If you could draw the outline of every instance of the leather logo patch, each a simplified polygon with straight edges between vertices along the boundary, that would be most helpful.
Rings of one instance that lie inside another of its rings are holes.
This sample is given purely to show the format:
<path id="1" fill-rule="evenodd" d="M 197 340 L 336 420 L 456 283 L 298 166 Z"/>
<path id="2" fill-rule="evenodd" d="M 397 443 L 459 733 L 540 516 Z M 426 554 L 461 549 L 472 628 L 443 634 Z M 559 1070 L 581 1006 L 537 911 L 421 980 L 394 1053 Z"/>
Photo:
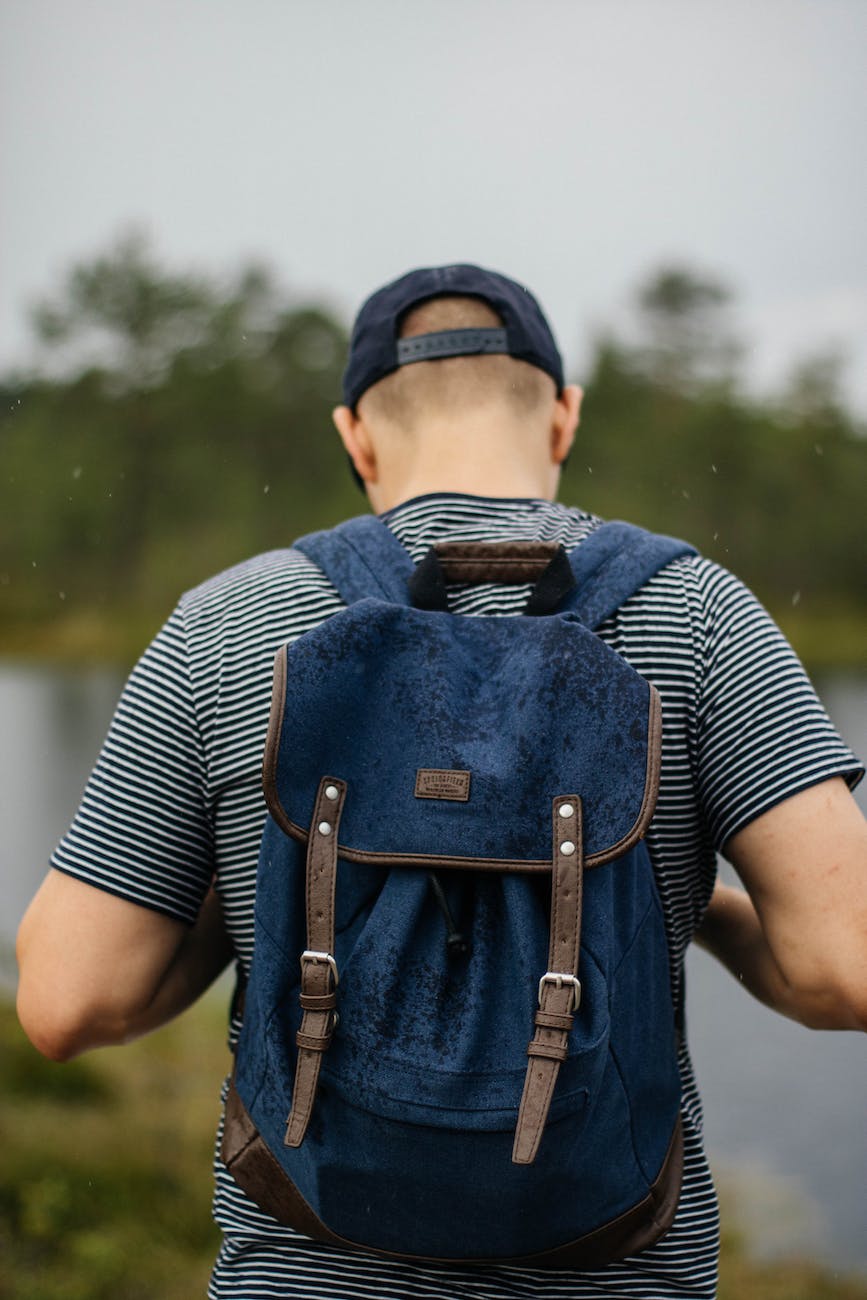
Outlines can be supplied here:
<path id="1" fill-rule="evenodd" d="M 418 769 L 415 787 L 415 798 L 421 798 L 460 801 L 465 802 L 469 800 L 470 784 L 470 772 L 461 770 L 437 769 Z"/>

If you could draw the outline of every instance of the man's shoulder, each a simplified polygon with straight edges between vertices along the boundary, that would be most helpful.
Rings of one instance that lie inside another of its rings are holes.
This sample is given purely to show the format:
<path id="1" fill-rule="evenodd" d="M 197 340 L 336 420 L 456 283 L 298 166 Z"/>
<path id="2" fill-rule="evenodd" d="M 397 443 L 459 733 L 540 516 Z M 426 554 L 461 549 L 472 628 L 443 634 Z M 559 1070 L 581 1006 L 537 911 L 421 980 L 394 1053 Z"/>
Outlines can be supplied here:
<path id="1" fill-rule="evenodd" d="M 220 571 L 184 593 L 180 602 L 190 610 L 217 602 L 230 602 L 237 599 L 245 599 L 254 593 L 294 583 L 302 579 L 315 578 L 318 571 L 307 557 L 292 547 L 285 547 L 257 554 Z"/>
<path id="2" fill-rule="evenodd" d="M 295 622 L 313 606 L 327 614 L 338 597 L 325 576 L 305 555 L 290 546 L 255 555 L 219 572 L 183 594 L 178 604 L 177 613 L 183 621 L 187 636 L 196 639 L 255 637 L 258 631 L 268 639 L 267 633 L 272 624 L 287 636 L 295 634 Z"/>

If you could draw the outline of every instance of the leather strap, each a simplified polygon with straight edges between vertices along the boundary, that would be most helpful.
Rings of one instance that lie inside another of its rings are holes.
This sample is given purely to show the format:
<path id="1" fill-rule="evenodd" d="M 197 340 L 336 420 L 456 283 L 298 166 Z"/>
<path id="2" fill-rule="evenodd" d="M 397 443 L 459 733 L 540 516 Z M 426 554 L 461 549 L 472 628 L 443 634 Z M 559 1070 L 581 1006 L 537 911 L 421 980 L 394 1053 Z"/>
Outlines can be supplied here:
<path id="1" fill-rule="evenodd" d="M 577 796 L 558 796 L 553 802 L 553 858 L 551 920 L 548 968 L 539 985 L 539 1009 L 535 1018 L 535 1034 L 527 1049 L 529 1058 L 517 1124 L 512 1157 L 512 1163 L 529 1164 L 535 1160 L 550 1108 L 554 1088 L 561 1064 L 567 1058 L 569 1033 L 580 998 L 580 985 L 577 978 L 580 940 L 583 861 L 581 803 Z"/>
<path id="2" fill-rule="evenodd" d="M 338 974 L 334 955 L 334 910 L 337 864 L 338 829 L 346 791 L 345 782 L 325 776 L 320 783 L 308 834 L 306 884 L 307 949 L 301 959 L 300 1001 L 303 1011 L 302 1021 L 296 1037 L 298 1051 L 291 1107 L 284 1141 L 287 1146 L 298 1147 L 302 1144 L 310 1119 L 317 1089 L 322 1057 L 330 1045 L 336 1021 L 336 990 Z"/>

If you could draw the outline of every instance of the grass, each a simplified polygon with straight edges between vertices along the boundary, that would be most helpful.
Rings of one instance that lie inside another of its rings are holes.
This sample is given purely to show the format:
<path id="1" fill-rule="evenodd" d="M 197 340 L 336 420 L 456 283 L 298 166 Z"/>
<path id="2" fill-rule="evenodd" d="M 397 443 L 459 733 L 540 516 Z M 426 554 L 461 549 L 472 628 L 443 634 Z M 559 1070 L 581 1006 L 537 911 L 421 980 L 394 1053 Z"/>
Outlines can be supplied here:
<path id="1" fill-rule="evenodd" d="M 61 1066 L 44 1061 L 26 1041 L 8 1004 L 0 1003 L 0 1300 L 185 1300 L 204 1295 L 219 1236 L 210 1216 L 212 1144 L 218 1116 L 219 1085 L 228 1065 L 225 1037 L 225 1009 L 220 998 L 211 996 L 165 1029 L 125 1048 L 104 1050 Z M 767 1264 L 751 1260 L 743 1237 L 731 1226 L 724 1232 L 719 1300 L 867 1300 L 867 1280 L 843 1279 L 806 1260 L 785 1260 Z"/>

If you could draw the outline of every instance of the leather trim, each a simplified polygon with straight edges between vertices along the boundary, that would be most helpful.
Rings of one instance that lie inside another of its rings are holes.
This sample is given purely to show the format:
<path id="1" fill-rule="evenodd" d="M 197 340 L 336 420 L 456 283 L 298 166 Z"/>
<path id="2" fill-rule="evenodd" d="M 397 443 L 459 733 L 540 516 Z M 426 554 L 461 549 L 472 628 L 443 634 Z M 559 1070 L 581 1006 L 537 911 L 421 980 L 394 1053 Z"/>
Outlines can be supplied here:
<path id="1" fill-rule="evenodd" d="M 221 1147 L 221 1158 L 234 1179 L 253 1201 L 279 1222 L 296 1228 L 311 1238 L 340 1246 L 347 1245 L 319 1220 L 268 1148 L 252 1122 L 236 1089 L 233 1078 L 230 1084 L 225 1105 L 224 1131 Z"/>
<path id="2" fill-rule="evenodd" d="M 584 859 L 584 870 L 600 866 L 626 853 L 644 836 L 654 813 L 658 793 L 661 753 L 662 717 L 659 692 L 649 683 L 647 766 L 644 795 L 635 823 L 617 843 Z M 341 843 L 338 847 L 339 856 L 346 860 L 366 865 L 428 869 L 462 869 L 533 873 L 551 871 L 552 860 L 521 860 L 399 853 L 381 853 L 356 849 Z M 292 821 L 286 814 L 277 793 L 276 773 L 285 686 L 285 651 L 280 651 L 277 657 L 270 723 L 263 764 L 263 788 L 268 808 L 277 825 L 289 836 L 306 846 L 309 830 Z"/>
<path id="3" fill-rule="evenodd" d="M 226 1101 L 221 1156 L 232 1177 L 255 1203 L 279 1222 L 321 1242 L 351 1250 L 358 1249 L 380 1256 L 406 1262 L 459 1263 L 469 1266 L 509 1265 L 542 1268 L 595 1268 L 635 1254 L 657 1242 L 671 1227 L 679 1200 L 683 1169 L 682 1123 L 679 1115 L 661 1169 L 645 1197 L 627 1212 L 577 1240 L 527 1256 L 495 1258 L 452 1259 L 411 1255 L 381 1250 L 343 1238 L 323 1224 L 263 1142 L 231 1080 Z"/>
<path id="4" fill-rule="evenodd" d="M 262 784 L 266 802 L 279 824 L 285 828 L 274 812 L 275 807 L 282 811 L 276 784 L 277 766 L 285 707 L 287 646 L 283 645 L 277 652 L 274 661 L 272 690 L 267 734 L 262 767 Z"/>

